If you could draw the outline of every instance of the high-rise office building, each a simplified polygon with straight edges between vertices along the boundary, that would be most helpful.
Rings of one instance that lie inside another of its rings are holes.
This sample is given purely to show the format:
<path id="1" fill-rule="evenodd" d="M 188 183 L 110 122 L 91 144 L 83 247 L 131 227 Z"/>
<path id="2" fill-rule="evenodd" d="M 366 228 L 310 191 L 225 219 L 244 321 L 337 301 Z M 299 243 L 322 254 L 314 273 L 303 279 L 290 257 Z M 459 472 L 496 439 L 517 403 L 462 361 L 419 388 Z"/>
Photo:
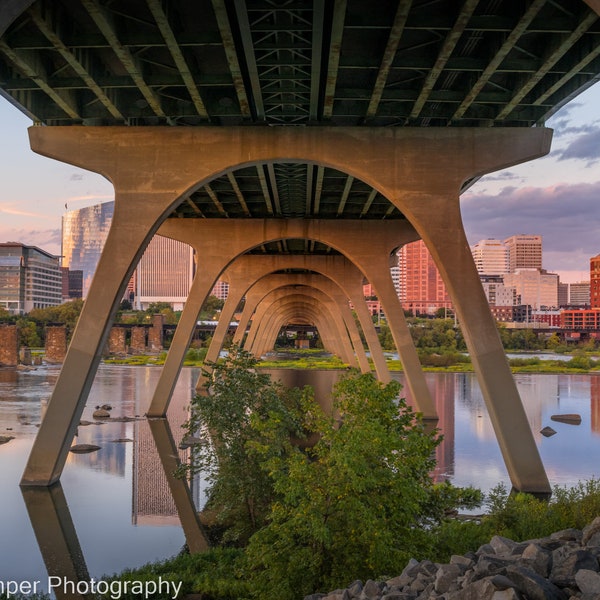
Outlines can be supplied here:
<path id="1" fill-rule="evenodd" d="M 69 301 L 75 299 L 81 299 L 83 296 L 83 274 L 82 270 L 71 270 L 67 267 L 61 267 L 62 277 L 62 294 L 63 302 Z"/>
<path id="2" fill-rule="evenodd" d="M 229 283 L 223 280 L 219 280 L 212 289 L 211 294 L 219 299 L 224 301 L 227 300 L 229 293 Z"/>
<path id="3" fill-rule="evenodd" d="M 182 310 L 190 291 L 194 273 L 194 257 L 192 247 L 182 242 L 161 236 L 156 234 L 150 242 L 138 264 L 135 273 L 135 291 L 134 308 L 145 311 L 151 303 L 164 302 L 169 303 L 174 310 Z"/>
<path id="4" fill-rule="evenodd" d="M 559 281 L 558 288 L 558 307 L 567 307 L 569 304 L 569 283 L 563 283 Z"/>
<path id="5" fill-rule="evenodd" d="M 516 303 L 516 292 L 515 288 L 504 284 L 504 276 L 498 275 L 481 275 L 480 278 L 485 295 L 490 306 L 495 307 L 513 307 Z"/>
<path id="6" fill-rule="evenodd" d="M 549 309 L 558 307 L 558 275 L 538 269 L 518 269 L 515 273 L 506 274 L 504 277 L 504 285 L 515 289 L 517 297 L 517 304 L 522 305 L 527 305 L 535 310 L 540 309 Z"/>
<path id="7" fill-rule="evenodd" d="M 593 256 L 590 260 L 590 306 L 593 308 L 600 308 L 600 254 L 597 256 Z"/>
<path id="8" fill-rule="evenodd" d="M 110 228 L 114 211 L 114 202 L 108 202 L 67 212 L 62 216 L 62 266 L 74 270 L 82 270 L 82 298 L 86 297 Z"/>
<path id="9" fill-rule="evenodd" d="M 62 275 L 59 263 L 59 258 L 39 248 L 15 242 L 0 243 L 0 306 L 12 314 L 18 315 L 27 313 L 36 308 L 46 308 L 62 304 Z"/>
<path id="10" fill-rule="evenodd" d="M 506 245 L 502 241 L 494 239 L 481 240 L 471 247 L 471 250 L 477 270 L 480 275 L 502 275 L 508 272 L 508 250 Z"/>
<path id="11" fill-rule="evenodd" d="M 584 307 L 590 305 L 590 282 L 578 282 L 569 284 L 569 306 L 579 306 Z"/>
<path id="12" fill-rule="evenodd" d="M 542 269 L 542 236 L 538 235 L 530 235 L 521 234 L 514 235 L 504 240 L 504 244 L 506 245 L 508 254 L 508 272 L 513 273 L 519 269 Z"/>
<path id="13" fill-rule="evenodd" d="M 394 266 L 390 267 L 390 273 L 394 287 L 398 296 L 400 295 L 400 268 L 397 266 Z"/>
<path id="14" fill-rule="evenodd" d="M 422 239 L 405 245 L 398 252 L 399 282 L 400 291 L 399 298 L 405 310 L 410 310 L 415 314 L 432 314 L 441 308 L 451 308 L 451 303 L 445 285 L 429 252 Z"/>

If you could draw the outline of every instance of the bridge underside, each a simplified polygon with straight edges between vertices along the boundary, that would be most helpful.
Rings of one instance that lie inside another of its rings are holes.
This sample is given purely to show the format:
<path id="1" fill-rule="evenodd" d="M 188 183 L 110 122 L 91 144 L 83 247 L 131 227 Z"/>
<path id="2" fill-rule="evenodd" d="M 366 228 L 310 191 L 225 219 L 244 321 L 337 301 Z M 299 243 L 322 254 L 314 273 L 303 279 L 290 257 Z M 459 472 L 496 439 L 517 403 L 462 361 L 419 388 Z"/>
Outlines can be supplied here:
<path id="1" fill-rule="evenodd" d="M 202 304 L 219 277 L 228 276 L 235 285 L 234 297 L 247 294 L 255 310 L 247 346 L 259 354 L 270 347 L 280 326 L 295 318 L 316 324 L 329 349 L 364 371 L 370 368 L 360 344 L 360 336 L 347 308 L 349 300 L 359 307 L 360 285 L 365 277 L 375 288 L 381 300 L 405 370 L 412 400 L 427 419 L 437 417 L 389 272 L 389 257 L 398 247 L 422 237 L 428 246 L 452 297 L 513 484 L 518 490 L 549 492 L 549 485 L 470 252 L 461 221 L 458 195 L 465 180 L 548 153 L 552 132 L 543 128 L 494 129 L 258 128 L 161 128 L 31 127 L 30 140 L 34 151 L 105 175 L 115 185 L 115 209 L 112 225 L 96 274 L 23 477 L 23 484 L 48 485 L 58 479 L 91 386 L 113 317 L 135 265 L 155 232 L 193 245 L 200 265 L 152 401 L 150 415 L 164 415 Z M 311 164 L 334 169 L 372 186 L 395 207 L 400 218 L 385 220 L 364 219 L 182 218 L 177 210 L 195 190 L 219 176 L 237 169 L 284 162 Z M 364 308 L 357 313 L 374 359 L 377 375 L 384 381 L 390 378 Z M 290 243 L 289 247 L 330 249 L 319 254 L 303 251 L 269 254 L 268 247 Z M 220 332 L 210 353 L 215 357 L 223 337 Z"/>
<path id="2" fill-rule="evenodd" d="M 389 255 L 402 245 L 422 237 L 435 260 L 455 305 L 513 485 L 523 491 L 548 492 L 548 482 L 474 267 L 461 222 L 458 193 L 483 174 L 537 157 L 549 151 L 551 133 L 543 128 L 545 120 L 569 100 L 598 80 L 600 71 L 600 23 L 597 0 L 464 0 L 382 0 L 372 3 L 356 0 L 290 2 L 286 0 L 4 0 L 0 14 L 0 94 L 41 125 L 30 129 L 31 147 L 38 153 L 100 173 L 112 182 L 116 191 L 114 219 L 97 273 L 25 472 L 22 483 L 45 486 L 59 479 L 111 322 L 129 276 L 153 235 L 157 232 L 192 245 L 201 261 L 148 414 L 164 415 L 201 305 L 218 277 L 229 278 L 233 295 L 225 310 L 232 313 L 235 299 L 246 295 L 247 305 L 237 339 L 252 321 L 245 344 L 258 354 L 269 346 L 277 327 L 291 320 L 316 324 L 327 347 L 364 371 L 369 369 L 357 326 L 348 313 L 348 300 L 353 304 L 379 380 L 388 381 L 390 376 L 362 297 L 361 283 L 367 278 L 381 299 L 406 374 L 410 396 L 426 418 L 435 418 L 435 410 L 389 274 Z M 218 329 L 208 355 L 216 358 L 225 332 Z"/>

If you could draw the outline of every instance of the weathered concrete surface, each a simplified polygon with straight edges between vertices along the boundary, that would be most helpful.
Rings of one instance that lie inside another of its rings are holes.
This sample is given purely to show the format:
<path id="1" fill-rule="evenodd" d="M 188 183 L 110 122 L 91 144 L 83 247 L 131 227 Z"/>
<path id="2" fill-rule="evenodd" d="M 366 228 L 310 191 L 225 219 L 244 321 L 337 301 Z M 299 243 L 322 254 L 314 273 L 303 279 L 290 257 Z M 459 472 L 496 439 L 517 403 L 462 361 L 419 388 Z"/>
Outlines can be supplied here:
<path id="1" fill-rule="evenodd" d="M 115 211 L 109 235 L 61 373 L 23 475 L 22 484 L 49 485 L 59 478 L 96 371 L 109 328 L 130 276 L 143 251 L 168 214 L 194 190 L 230 169 L 265 162 L 308 162 L 338 169 L 372 186 L 398 207 L 427 245 L 443 277 L 457 311 L 480 384 L 513 486 L 523 491 L 544 492 L 551 491 L 541 460 L 479 281 L 460 218 L 459 191 L 466 180 L 547 154 L 550 146 L 552 131 L 544 128 L 282 128 L 30 127 L 30 145 L 35 152 L 102 174 L 115 185 Z M 218 276 L 240 254 L 259 243 L 292 237 L 317 240 L 322 237 L 316 222 L 266 220 L 252 244 L 251 220 L 245 220 L 245 235 L 229 220 L 211 219 L 210 229 L 223 228 L 220 240 L 215 234 L 205 248 L 208 258 L 203 281 L 196 286 L 195 295 L 203 300 Z M 373 257 L 372 236 L 364 239 L 365 223 L 335 220 L 342 236 L 355 228 L 351 246 L 341 250 L 336 243 L 328 244 L 346 254 L 365 274 L 381 262 L 381 256 Z M 170 394 L 171 373 L 161 393 Z M 176 356 L 174 371 L 180 368 L 182 356 Z M 190 235 L 197 223 L 209 220 L 192 220 Z M 400 344 L 399 351 L 410 351 L 409 345 Z M 186 324 L 182 338 L 192 329 Z M 191 220 L 177 220 L 180 225 Z"/>
<path id="2" fill-rule="evenodd" d="M 10 325 L 2 324 L 0 327 L 0 365 L 5 366 L 16 366 L 19 362 L 19 352 L 18 329 L 16 325 Z"/>

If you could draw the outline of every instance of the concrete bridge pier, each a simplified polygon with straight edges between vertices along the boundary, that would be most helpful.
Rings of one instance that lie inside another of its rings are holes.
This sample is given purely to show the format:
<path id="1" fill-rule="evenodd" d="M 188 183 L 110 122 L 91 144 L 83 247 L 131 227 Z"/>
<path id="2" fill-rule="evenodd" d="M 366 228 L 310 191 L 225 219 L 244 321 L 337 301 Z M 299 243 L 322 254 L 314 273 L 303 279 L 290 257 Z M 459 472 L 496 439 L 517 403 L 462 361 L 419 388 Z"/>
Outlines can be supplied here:
<path id="1" fill-rule="evenodd" d="M 314 274 L 269 274 L 259 279 L 253 288 L 264 291 L 265 296 L 270 291 L 289 285 L 305 285 L 312 286 L 322 291 L 335 302 L 336 310 L 339 311 L 350 336 L 353 349 L 360 368 L 364 372 L 368 372 L 370 369 L 358 330 L 349 310 L 347 298 L 339 288 L 329 279 L 323 276 Z M 224 279 L 230 281 L 229 295 L 222 310 L 220 320 L 214 334 L 205 360 L 210 363 L 216 361 L 223 345 L 223 341 L 233 312 L 246 292 L 254 282 L 254 272 L 251 279 L 238 271 L 248 272 L 247 265 L 257 258 L 259 262 L 262 257 L 246 256 L 239 259 L 231 266 L 225 274 Z M 231 270 L 237 266 L 239 262 L 246 268 L 237 268 L 234 275 Z"/>
<path id="2" fill-rule="evenodd" d="M 410 223 L 392 221 L 273 219 L 178 219 L 175 226 L 172 219 L 162 227 L 172 228 L 178 240 L 184 232 L 192 244 L 203 248 L 202 282 L 195 285 L 193 298 L 206 296 L 217 278 L 236 257 L 259 244 L 284 239 L 320 240 L 342 253 L 376 286 L 374 269 L 380 269 L 382 256 L 411 239 L 398 240 L 408 229 L 426 242 L 445 280 L 458 313 L 481 387 L 513 486 L 519 490 L 546 493 L 551 490 L 538 451 L 466 244 L 459 208 L 459 190 L 469 179 L 547 154 L 552 132 L 543 128 L 413 128 L 325 127 L 303 128 L 199 127 L 71 127 L 32 127 L 29 131 L 33 151 L 105 175 L 115 186 L 115 212 L 102 257 L 24 473 L 21 484 L 47 486 L 58 480 L 89 392 L 112 321 L 130 275 L 148 243 L 170 213 L 197 188 L 231 169 L 268 162 L 295 162 L 325 165 L 360 179 L 394 203 Z M 186 311 L 180 341 L 170 350 L 173 358 L 164 369 L 156 393 L 169 398 L 198 312 Z M 414 397 L 426 403 L 432 400 L 419 368 L 408 382 Z M 381 238 L 394 234 L 397 241 L 384 253 Z M 400 352 L 415 352 L 413 345 L 401 345 Z M 404 356 L 400 357 L 405 366 L 412 363 Z"/>
<path id="3" fill-rule="evenodd" d="M 252 348 L 252 352 L 257 356 L 261 356 L 274 347 L 277 337 L 282 326 L 291 320 L 308 317 L 310 321 L 315 321 L 321 309 L 326 319 L 319 319 L 320 326 L 316 325 L 325 341 L 327 350 L 337 355 L 346 363 L 354 367 L 359 367 L 346 325 L 335 302 L 321 291 L 307 286 L 287 286 L 270 292 L 261 303 L 264 307 L 263 316 L 257 322 L 256 334 Z M 314 309 L 314 314 L 309 310 Z"/>

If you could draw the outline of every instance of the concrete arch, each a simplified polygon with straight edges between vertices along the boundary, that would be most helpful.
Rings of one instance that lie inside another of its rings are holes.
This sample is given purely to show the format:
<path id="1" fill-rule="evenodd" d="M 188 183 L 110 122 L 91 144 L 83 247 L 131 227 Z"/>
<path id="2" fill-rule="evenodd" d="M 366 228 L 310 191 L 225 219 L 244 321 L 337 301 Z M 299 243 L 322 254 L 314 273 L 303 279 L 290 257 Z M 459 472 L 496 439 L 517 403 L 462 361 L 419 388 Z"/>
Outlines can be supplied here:
<path id="1" fill-rule="evenodd" d="M 328 323 L 332 325 L 325 330 L 328 336 L 324 338 L 327 342 L 328 349 L 339 356 L 347 363 L 358 368 L 358 364 L 345 322 L 337 309 L 337 302 L 322 291 L 307 285 L 287 285 L 276 289 L 267 294 L 259 306 L 263 309 L 264 316 L 257 321 L 256 334 L 249 346 L 257 356 L 261 356 L 267 349 L 272 348 L 281 327 L 284 323 L 280 323 L 278 327 L 274 324 L 277 311 L 282 308 L 294 308 L 294 313 L 289 316 L 302 317 L 305 313 L 305 304 L 319 308 L 329 315 Z"/>
<path id="2" fill-rule="evenodd" d="M 280 275 L 276 274 L 270 274 L 258 280 L 252 289 L 256 288 L 259 294 L 263 294 L 257 304 L 265 300 L 269 292 L 284 287 L 304 284 L 315 288 L 323 292 L 332 300 L 344 323 L 350 337 L 354 353 L 362 371 L 366 372 L 370 370 L 368 362 L 359 333 L 349 308 L 347 298 L 339 287 L 330 279 L 322 275 L 314 274 L 307 275 L 291 274 Z"/>
<path id="3" fill-rule="evenodd" d="M 252 352 L 258 355 L 264 354 L 268 349 L 272 348 L 280 328 L 288 321 L 296 318 L 300 315 L 315 323 L 326 348 L 334 351 L 338 347 L 338 354 L 345 363 L 353 364 L 348 355 L 351 351 L 351 346 L 347 334 L 343 329 L 339 319 L 328 308 L 323 311 L 323 307 L 319 300 L 304 293 L 286 297 L 283 295 L 269 304 L 271 310 L 267 317 L 257 326 L 260 330 L 252 346 Z M 326 319 L 327 313 L 335 321 Z"/>
<path id="4" fill-rule="evenodd" d="M 521 402 L 470 256 L 460 216 L 459 193 L 463 181 L 546 154 L 550 148 L 551 131 L 543 128 L 522 129 L 420 128 L 225 128 L 32 127 L 28 130 L 33 151 L 104 175 L 115 185 L 115 211 L 111 229 L 86 303 L 22 479 L 22 484 L 49 485 L 59 478 L 98 365 L 111 322 L 131 272 L 153 234 L 190 190 L 237 166 L 279 160 L 306 162 L 330 166 L 364 181 L 382 193 L 404 213 L 427 244 L 449 286 L 512 483 L 518 489 L 536 492 L 550 492 L 550 487 Z M 207 271 L 207 281 L 221 272 L 238 253 L 217 257 L 213 249 L 214 264 Z M 380 281 L 382 288 L 366 273 L 381 297 L 388 297 L 387 282 Z M 411 339 L 405 348 L 400 342 L 399 352 L 414 353 Z M 226 238 L 228 242 L 236 227 L 229 220 Z M 372 256 L 372 248 L 362 247 L 363 257 Z M 275 224 L 265 220 L 263 235 Z M 370 261 L 368 271 L 374 273 L 377 262 Z M 311 237 L 286 233 L 278 237 Z M 337 224 L 352 229 L 347 220 Z M 422 394 L 430 395 L 425 385 Z M 212 220 L 212 229 L 220 221 Z"/>
<path id="5" fill-rule="evenodd" d="M 411 225 L 407 222 L 371 221 L 285 220 L 169 220 L 160 229 L 161 234 L 190 244 L 205 261 L 203 270 L 197 273 L 153 396 L 151 406 L 158 406 L 170 398 L 202 304 L 219 276 L 243 254 L 260 244 L 276 240 L 297 238 L 314 240 L 335 247 L 372 282 L 380 297 L 404 368 L 408 374 L 407 381 L 411 396 L 419 410 L 428 418 L 436 418 L 435 406 L 421 370 L 420 363 L 389 272 L 389 256 L 391 251 L 400 245 L 418 239 Z M 222 244 L 223 239 L 228 239 L 227 255 Z M 378 373 L 384 371 L 379 364 Z M 363 314 L 361 322 L 366 321 Z"/>

